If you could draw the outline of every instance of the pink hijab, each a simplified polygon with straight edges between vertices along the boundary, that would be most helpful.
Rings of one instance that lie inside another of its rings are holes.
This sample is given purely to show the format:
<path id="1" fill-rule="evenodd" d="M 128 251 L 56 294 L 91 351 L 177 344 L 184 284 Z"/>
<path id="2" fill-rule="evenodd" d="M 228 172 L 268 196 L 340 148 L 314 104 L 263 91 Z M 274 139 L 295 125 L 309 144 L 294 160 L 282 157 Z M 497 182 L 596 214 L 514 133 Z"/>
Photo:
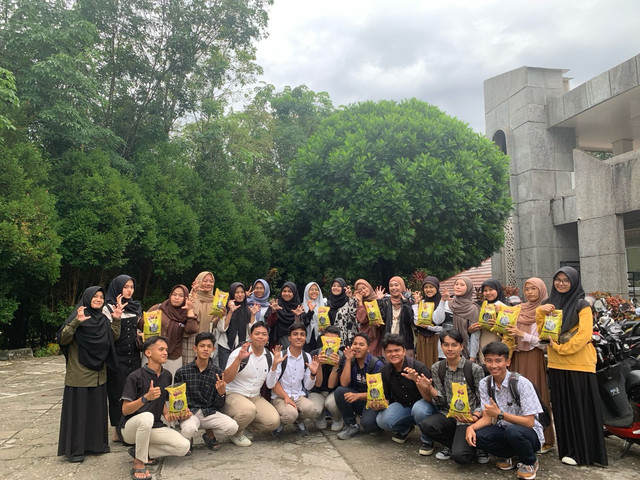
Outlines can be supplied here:
<path id="1" fill-rule="evenodd" d="M 524 286 L 526 287 L 527 283 L 536 287 L 539 291 L 539 298 L 534 302 L 527 302 L 522 304 L 516 325 L 518 329 L 529 333 L 532 329 L 531 325 L 536 322 L 535 313 L 536 315 L 536 310 L 548 296 L 547 288 L 544 282 L 539 278 L 534 277 L 525 281 Z M 516 337 L 517 347 L 519 351 L 527 351 L 531 349 L 530 343 L 523 340 L 522 337 Z"/>

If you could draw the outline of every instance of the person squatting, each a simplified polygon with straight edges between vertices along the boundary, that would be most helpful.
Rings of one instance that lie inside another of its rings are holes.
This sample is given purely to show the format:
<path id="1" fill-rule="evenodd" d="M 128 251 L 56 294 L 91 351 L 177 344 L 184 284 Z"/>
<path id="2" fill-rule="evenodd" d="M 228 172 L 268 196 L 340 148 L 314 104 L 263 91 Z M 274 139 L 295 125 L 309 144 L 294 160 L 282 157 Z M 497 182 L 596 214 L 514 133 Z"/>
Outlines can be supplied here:
<path id="1" fill-rule="evenodd" d="M 419 454 L 444 461 L 488 463 L 492 454 L 500 470 L 516 470 L 517 478 L 534 479 L 539 467 L 537 456 L 557 449 L 560 461 L 568 465 L 607 465 L 595 372 L 596 354 L 590 341 L 592 316 L 577 270 L 564 266 L 554 276 L 550 294 L 542 280 L 533 277 L 524 283 L 525 304 L 510 306 L 497 279 L 486 280 L 480 288 L 484 301 L 478 305 L 470 278 L 457 278 L 451 296 L 435 277 L 425 277 L 420 291 L 408 292 L 402 277 L 392 277 L 386 290 L 359 278 L 351 288 L 343 278 L 335 278 L 325 298 L 318 283 L 307 283 L 301 304 L 296 284 L 286 281 L 273 299 L 268 281 L 258 278 L 247 291 L 242 283 L 233 283 L 215 309 L 220 291 L 214 293 L 215 277 L 208 270 L 197 275 L 190 290 L 184 284 L 173 287 L 167 300 L 144 311 L 134 298 L 135 280 L 127 275 L 117 276 L 106 289 L 89 286 L 57 335 L 67 362 L 58 449 L 71 462 L 82 462 L 85 455 L 110 452 L 108 420 L 113 428 L 110 440 L 126 444 L 132 460 L 131 479 L 151 480 L 149 468 L 163 457 L 192 455 L 194 438 L 201 429 L 204 445 L 213 452 L 222 449 L 224 440 L 237 447 L 251 447 L 254 432 L 267 432 L 276 440 L 286 439 L 288 425 L 301 437 L 309 436 L 309 427 L 336 432 L 339 440 L 348 440 L 363 433 L 393 432 L 392 441 L 403 445 L 415 429 L 419 430 Z M 562 311 L 556 334 L 543 341 L 545 317 Z M 151 312 L 159 324 L 151 336 L 147 317 Z M 496 327 L 500 312 L 510 320 Z"/>

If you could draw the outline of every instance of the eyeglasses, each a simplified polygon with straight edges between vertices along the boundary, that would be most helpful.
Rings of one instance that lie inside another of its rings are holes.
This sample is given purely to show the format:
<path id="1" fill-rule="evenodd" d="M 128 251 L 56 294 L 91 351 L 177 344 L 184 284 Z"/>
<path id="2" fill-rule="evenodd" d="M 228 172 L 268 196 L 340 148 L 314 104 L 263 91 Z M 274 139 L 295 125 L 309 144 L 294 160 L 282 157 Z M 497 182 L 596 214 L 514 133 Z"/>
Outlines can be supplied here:
<path id="1" fill-rule="evenodd" d="M 552 281 L 554 281 L 554 283 L 566 285 L 570 285 L 571 283 L 570 279 L 567 278 L 567 279 L 556 278 Z"/>

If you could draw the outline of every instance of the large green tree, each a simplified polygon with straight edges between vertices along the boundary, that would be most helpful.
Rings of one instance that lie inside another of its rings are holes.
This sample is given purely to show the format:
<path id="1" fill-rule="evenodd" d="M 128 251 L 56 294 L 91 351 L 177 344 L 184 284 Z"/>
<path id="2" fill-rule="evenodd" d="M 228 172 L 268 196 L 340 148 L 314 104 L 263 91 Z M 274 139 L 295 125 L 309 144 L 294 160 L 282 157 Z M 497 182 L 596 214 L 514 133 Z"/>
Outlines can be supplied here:
<path id="1" fill-rule="evenodd" d="M 508 159 L 489 140 L 474 132 L 464 123 L 443 113 L 436 107 L 412 98 L 397 104 L 392 101 L 366 102 L 350 106 L 327 119 L 299 153 L 290 168 L 288 192 L 282 198 L 273 219 L 278 262 L 296 276 L 314 270 L 341 272 L 348 276 L 365 275 L 385 283 L 392 274 L 407 274 L 421 266 L 441 277 L 478 264 L 500 247 L 503 239 L 503 224 L 510 211 L 508 183 Z"/>

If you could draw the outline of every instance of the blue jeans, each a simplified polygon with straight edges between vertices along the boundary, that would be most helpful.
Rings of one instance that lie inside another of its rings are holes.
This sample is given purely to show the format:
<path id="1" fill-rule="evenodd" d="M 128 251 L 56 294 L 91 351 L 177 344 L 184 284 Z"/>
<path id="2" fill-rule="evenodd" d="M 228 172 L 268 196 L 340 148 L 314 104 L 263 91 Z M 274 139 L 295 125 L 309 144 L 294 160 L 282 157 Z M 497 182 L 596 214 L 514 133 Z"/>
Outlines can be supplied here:
<path id="1" fill-rule="evenodd" d="M 381 411 L 376 418 L 377 425 L 383 430 L 404 433 L 408 431 L 411 426 L 420 424 L 420 422 L 430 415 L 439 411 L 436 407 L 422 398 L 412 406 L 406 407 L 397 402 L 391 403 L 387 409 Z M 421 440 L 426 443 L 432 443 L 431 439 L 422 432 Z"/>
<path id="2" fill-rule="evenodd" d="M 509 458 L 513 456 L 518 456 L 519 462 L 525 465 L 533 465 L 536 461 L 536 453 L 540 448 L 540 443 L 537 434 L 533 429 L 518 425 L 508 425 L 505 427 L 495 425 L 491 425 L 476 431 L 476 446 L 497 457 L 505 458 Z"/>
<path id="3" fill-rule="evenodd" d="M 361 415 L 361 425 L 366 433 L 371 433 L 379 430 L 376 420 L 379 411 L 371 409 L 366 409 L 366 400 L 362 400 L 350 403 L 346 401 L 344 397 L 345 393 L 361 393 L 351 388 L 339 386 L 334 392 L 335 401 L 338 408 L 342 414 L 344 419 L 345 425 L 356 425 L 356 414 Z"/>

